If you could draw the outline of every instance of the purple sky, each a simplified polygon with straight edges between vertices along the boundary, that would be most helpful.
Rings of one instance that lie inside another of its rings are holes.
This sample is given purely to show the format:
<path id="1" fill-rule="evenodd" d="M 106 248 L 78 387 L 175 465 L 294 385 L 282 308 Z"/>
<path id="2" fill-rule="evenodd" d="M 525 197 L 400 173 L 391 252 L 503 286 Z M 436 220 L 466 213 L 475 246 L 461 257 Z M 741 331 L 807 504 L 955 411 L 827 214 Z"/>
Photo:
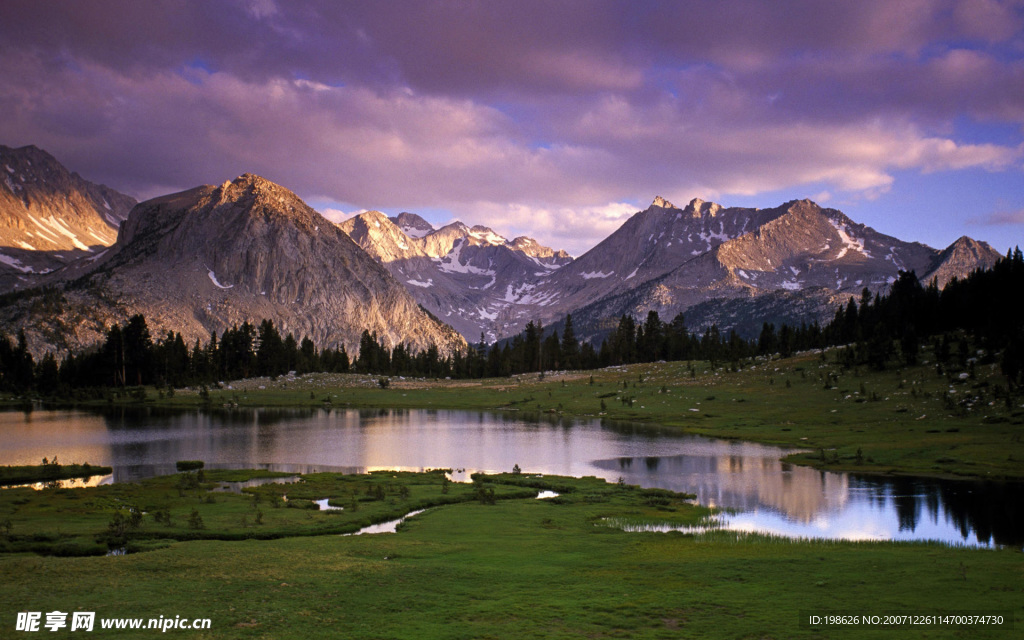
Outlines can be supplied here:
<path id="1" fill-rule="evenodd" d="M 142 199 L 255 172 L 293 190 L 315 207 L 335 217 L 366 209 L 418 212 L 437 224 L 457 218 L 511 235 L 525 234 L 579 256 L 659 194 L 681 206 L 695 196 L 729 205 L 771 207 L 789 199 L 811 197 L 883 232 L 943 248 L 962 234 L 991 242 L 1000 252 L 1024 241 L 1024 2 L 1017 0 L 710 1 L 294 2 L 280 0 L 135 2 L 4 0 L 0 14 L 0 145 L 40 145 L 74 171 Z"/>

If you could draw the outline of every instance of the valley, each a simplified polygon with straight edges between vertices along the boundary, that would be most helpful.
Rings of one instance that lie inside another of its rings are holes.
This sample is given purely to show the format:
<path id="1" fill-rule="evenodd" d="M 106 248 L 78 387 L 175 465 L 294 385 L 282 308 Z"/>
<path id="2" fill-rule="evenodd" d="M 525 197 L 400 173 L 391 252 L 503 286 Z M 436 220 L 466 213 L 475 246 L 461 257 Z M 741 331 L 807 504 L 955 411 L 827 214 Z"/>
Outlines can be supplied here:
<path id="1" fill-rule="evenodd" d="M 1022 638 L 1024 596 L 1024 0 L 932 0 L 841 3 L 643 0 L 592 2 L 68 1 L 2 0 L 0 29 L 0 638 L 248 640 L 977 639 Z"/>

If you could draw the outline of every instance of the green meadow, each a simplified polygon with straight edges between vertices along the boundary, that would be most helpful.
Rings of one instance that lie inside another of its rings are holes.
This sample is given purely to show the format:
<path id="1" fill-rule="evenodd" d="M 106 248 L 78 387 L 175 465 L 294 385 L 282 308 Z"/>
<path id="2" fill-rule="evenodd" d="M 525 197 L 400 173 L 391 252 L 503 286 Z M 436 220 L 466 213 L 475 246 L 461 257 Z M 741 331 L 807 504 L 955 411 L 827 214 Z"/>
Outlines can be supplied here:
<path id="1" fill-rule="evenodd" d="M 534 477 L 522 460 L 523 473 L 480 477 L 475 484 L 448 483 L 442 473 L 309 474 L 232 493 L 217 490 L 227 482 L 279 475 L 263 471 L 192 471 L 133 483 L 86 488 L 0 490 L 0 637 L 13 637 L 17 611 L 96 611 L 97 617 L 210 618 L 211 629 L 166 632 L 188 638 L 1018 638 L 1024 621 L 1024 556 L 1019 549 L 966 549 L 927 543 L 800 541 L 715 530 L 661 533 L 625 532 L 621 524 L 702 525 L 710 513 L 683 495 L 584 478 Z M 230 410 L 236 407 L 423 408 L 557 414 L 659 424 L 682 432 L 784 445 L 806 450 L 789 457 L 795 463 L 851 472 L 1017 480 L 1024 479 L 1023 398 L 1007 400 L 997 365 L 981 363 L 968 372 L 940 373 L 933 364 L 883 372 L 841 367 L 828 352 L 745 364 L 737 370 L 700 362 L 675 362 L 471 381 L 392 378 L 384 389 L 378 377 L 322 374 L 231 382 L 210 390 L 149 390 L 95 401 L 99 403 Z M 825 626 L 808 624 L 809 615 L 951 614 L 1004 615 L 1004 625 Z M 342 535 L 422 509 L 393 533 Z M 97 637 L 155 637 L 160 631 L 96 630 Z M 320 510 L 313 501 L 325 499 L 340 509 Z M 125 549 L 126 555 L 98 556 L 110 548 Z M 539 490 L 555 491 L 559 497 L 538 500 Z M 66 630 L 46 636 L 77 637 Z"/>
<path id="2" fill-rule="evenodd" d="M 440 473 L 311 474 L 298 483 L 264 485 L 236 494 L 212 492 L 221 483 L 217 472 L 208 472 L 201 484 L 182 474 L 130 484 L 83 489 L 13 490 L 0 493 L 2 515 L 13 522 L 8 538 L 57 536 L 70 540 L 106 540 L 119 535 L 138 553 L 109 557 L 59 557 L 10 550 L 0 556 L 4 637 L 13 637 L 16 611 L 96 611 L 97 617 L 210 618 L 211 629 L 167 632 L 191 638 L 657 638 L 1014 637 L 1008 620 L 1024 621 L 1024 557 L 1019 551 L 957 549 L 931 544 L 801 542 L 716 531 L 701 533 L 628 533 L 612 522 L 699 524 L 708 513 L 679 494 L 608 483 L 600 480 L 506 474 L 481 478 L 476 485 L 445 483 Z M 958 613 L 1004 615 L 1003 626 L 816 627 L 803 622 L 811 614 L 863 615 Z M 397 532 L 343 537 L 337 533 L 425 506 L 428 510 L 406 521 Z M 114 520 L 128 509 L 146 509 L 138 524 L 117 533 Z M 96 630 L 100 637 L 154 637 L 159 631 Z M 344 510 L 311 510 L 308 500 L 328 497 Z M 557 498 L 535 499 L 540 488 L 559 492 Z M 200 513 L 201 527 L 192 526 L 192 510 Z M 75 637 L 65 629 L 52 637 Z"/>

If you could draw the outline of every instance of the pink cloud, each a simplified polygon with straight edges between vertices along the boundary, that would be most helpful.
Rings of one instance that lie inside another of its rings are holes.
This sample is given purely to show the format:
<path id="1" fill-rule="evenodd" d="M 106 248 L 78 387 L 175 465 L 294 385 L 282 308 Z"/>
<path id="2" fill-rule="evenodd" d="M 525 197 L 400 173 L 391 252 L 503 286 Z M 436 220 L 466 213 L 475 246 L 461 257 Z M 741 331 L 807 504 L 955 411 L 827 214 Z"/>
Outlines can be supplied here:
<path id="1" fill-rule="evenodd" d="M 1024 225 L 1024 209 L 1020 209 L 1013 211 L 1004 210 L 994 212 L 982 217 L 973 218 L 968 221 L 971 225 L 990 226 Z"/>

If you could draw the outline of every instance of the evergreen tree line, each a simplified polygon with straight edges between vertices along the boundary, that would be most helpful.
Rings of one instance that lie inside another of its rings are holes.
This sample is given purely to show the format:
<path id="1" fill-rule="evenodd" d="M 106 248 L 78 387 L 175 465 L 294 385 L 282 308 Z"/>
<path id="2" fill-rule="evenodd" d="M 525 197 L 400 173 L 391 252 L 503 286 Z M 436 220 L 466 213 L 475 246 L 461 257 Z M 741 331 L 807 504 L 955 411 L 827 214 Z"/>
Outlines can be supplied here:
<path id="1" fill-rule="evenodd" d="M 320 349 L 307 337 L 298 340 L 290 333 L 282 337 L 272 320 L 232 327 L 190 347 L 179 333 L 170 332 L 154 341 L 142 315 L 132 316 L 123 326 L 112 325 L 99 349 L 65 357 L 59 364 L 51 353 L 35 364 L 21 331 L 15 341 L 0 334 L 0 389 L 18 392 L 36 391 L 46 395 L 70 388 L 154 385 L 172 387 L 213 383 L 253 376 L 275 376 L 291 372 L 355 372 L 389 376 L 480 378 L 564 369 L 583 369 L 664 360 L 702 360 L 735 364 L 752 356 L 778 353 L 785 357 L 799 351 L 846 344 L 840 356 L 847 365 L 867 364 L 879 370 L 894 363 L 916 364 L 922 339 L 934 337 L 939 361 L 950 358 L 954 333 L 972 337 L 974 343 L 992 354 L 1002 352 L 1002 368 L 1012 388 L 1024 383 L 1024 260 L 1019 247 L 988 270 L 977 270 L 963 280 L 952 280 L 941 292 L 935 281 L 922 286 L 914 272 L 901 272 L 886 296 L 864 290 L 859 301 L 851 298 L 827 325 L 776 326 L 765 322 L 757 339 L 747 340 L 713 326 L 700 334 L 688 332 L 682 313 L 666 323 L 652 310 L 642 324 L 625 314 L 599 348 L 577 339 L 571 315 L 566 317 L 562 334 L 546 332 L 539 322 L 529 322 L 523 332 L 502 344 L 487 345 L 482 335 L 479 343 L 444 357 L 434 345 L 418 352 L 405 343 L 390 347 L 376 333 L 362 332 L 357 358 L 352 362 L 344 347 Z M 965 359 L 967 340 L 958 343 L 956 358 Z"/>
<path id="2" fill-rule="evenodd" d="M 965 278 L 952 280 L 940 291 L 934 280 L 924 287 L 913 272 L 901 272 L 886 296 L 863 291 L 859 305 L 852 298 L 823 331 L 823 345 L 847 345 L 840 356 L 846 364 L 866 364 L 876 369 L 883 369 L 894 362 L 912 365 L 917 363 L 923 339 L 931 339 L 940 366 L 955 359 L 963 369 L 970 358 L 968 343 L 992 357 L 1001 353 L 1000 364 L 1012 390 L 1024 383 L 1024 257 L 1017 247 L 988 270 L 976 270 Z"/>
<path id="3" fill-rule="evenodd" d="M 275 376 L 290 372 L 346 372 L 350 370 L 350 359 L 344 348 L 318 350 L 308 336 L 299 341 L 289 332 L 283 339 L 272 320 L 263 320 L 258 327 L 248 322 L 228 328 L 218 337 L 215 331 L 205 345 L 198 340 L 190 347 L 179 333 L 169 331 L 161 338 L 154 341 L 143 315 L 133 315 L 124 325 L 114 325 L 107 330 L 103 343 L 96 349 L 68 355 L 58 364 L 53 354 L 47 353 L 38 365 L 34 365 L 25 344 L 24 332 L 20 331 L 15 344 L 6 336 L 0 335 L 0 389 L 19 393 L 34 390 L 44 394 L 52 394 L 71 389 L 97 387 L 131 387 L 147 385 L 176 387 L 205 384 L 256 376 Z"/>

